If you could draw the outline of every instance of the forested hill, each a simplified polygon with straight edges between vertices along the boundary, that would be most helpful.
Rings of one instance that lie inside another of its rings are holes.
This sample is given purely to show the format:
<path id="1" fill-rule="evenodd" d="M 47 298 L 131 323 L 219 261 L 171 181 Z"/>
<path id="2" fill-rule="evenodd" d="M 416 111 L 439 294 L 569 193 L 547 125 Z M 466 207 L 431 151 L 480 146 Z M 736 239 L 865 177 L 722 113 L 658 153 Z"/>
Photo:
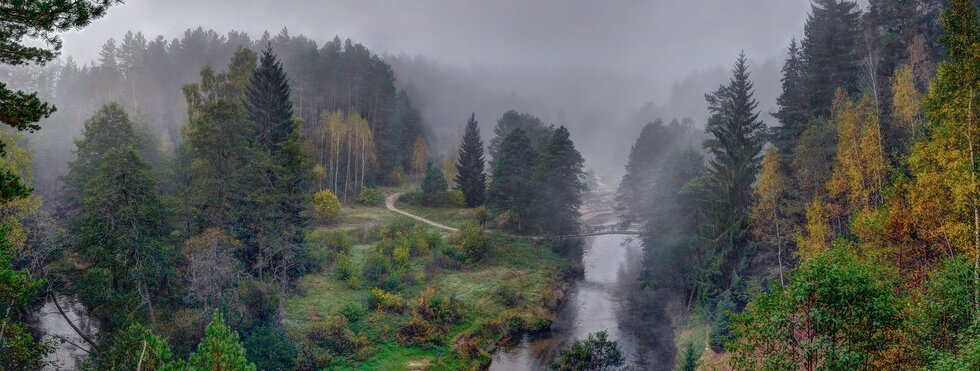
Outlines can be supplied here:
<path id="1" fill-rule="evenodd" d="M 363 45 L 337 37 L 325 43 L 319 43 L 302 35 L 293 36 L 285 29 L 273 36 L 266 33 L 256 40 L 247 34 L 233 31 L 223 35 L 213 30 L 187 29 L 182 37 L 169 40 L 163 36 L 154 37 L 128 31 L 121 39 L 109 39 L 103 44 L 98 61 L 78 62 L 69 57 L 38 67 L 5 67 L 0 72 L 11 87 L 39 91 L 40 97 L 56 105 L 59 111 L 39 124 L 44 129 L 29 137 L 36 154 L 36 184 L 42 195 L 51 195 L 61 188 L 57 178 L 66 172 L 66 160 L 72 158 L 72 139 L 80 135 L 83 122 L 106 102 L 117 101 L 158 137 L 166 150 L 181 141 L 180 128 L 188 121 L 187 103 L 181 86 L 198 82 L 203 68 L 210 65 L 215 72 L 225 71 L 236 50 L 242 47 L 258 52 L 269 44 L 278 56 L 289 79 L 294 113 L 304 121 L 303 128 L 318 159 L 327 158 L 323 132 L 329 122 L 322 113 L 352 109 L 365 119 L 373 135 L 377 167 L 367 174 L 368 182 L 391 183 L 409 163 L 408 155 L 417 139 L 424 136 L 423 123 L 409 96 L 396 88 L 394 74 L 387 63 Z"/>

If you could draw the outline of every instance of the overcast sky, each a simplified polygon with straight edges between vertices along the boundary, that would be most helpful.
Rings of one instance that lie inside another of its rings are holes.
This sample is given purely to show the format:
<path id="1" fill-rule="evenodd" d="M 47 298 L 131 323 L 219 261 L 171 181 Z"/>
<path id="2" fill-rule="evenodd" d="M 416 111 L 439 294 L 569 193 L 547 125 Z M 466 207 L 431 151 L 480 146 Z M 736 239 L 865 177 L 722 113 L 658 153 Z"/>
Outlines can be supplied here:
<path id="1" fill-rule="evenodd" d="M 336 35 L 357 41 L 380 53 L 420 55 L 445 63 L 461 66 L 477 65 L 518 67 L 536 69 L 609 69 L 630 74 L 638 73 L 665 83 L 675 81 L 693 71 L 729 64 L 737 52 L 744 49 L 751 58 L 761 60 L 782 55 L 789 38 L 800 35 L 809 5 L 809 0 L 644 0 L 601 1 L 597 0 L 488 0 L 480 1 L 446 0 L 349 0 L 129 0 L 124 4 L 111 8 L 106 16 L 83 30 L 65 35 L 65 53 L 85 61 L 94 59 L 102 42 L 109 37 L 119 38 L 126 30 L 138 30 L 147 35 L 179 36 L 186 28 L 201 26 L 223 33 L 232 30 L 246 31 L 255 36 L 266 30 L 274 33 L 286 26 L 292 34 L 302 33 L 321 43 Z"/>

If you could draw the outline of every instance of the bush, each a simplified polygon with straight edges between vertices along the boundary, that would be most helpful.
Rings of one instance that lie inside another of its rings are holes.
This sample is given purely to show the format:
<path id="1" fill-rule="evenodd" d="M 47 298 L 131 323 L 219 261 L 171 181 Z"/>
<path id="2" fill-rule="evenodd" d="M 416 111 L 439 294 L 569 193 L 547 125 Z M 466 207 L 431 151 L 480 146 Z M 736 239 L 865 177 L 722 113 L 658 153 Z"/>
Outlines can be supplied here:
<path id="1" fill-rule="evenodd" d="M 352 322 L 356 322 L 362 319 L 367 313 L 367 308 L 363 304 L 357 303 L 349 303 L 342 307 L 339 313 L 345 317 L 348 321 Z"/>
<path id="2" fill-rule="evenodd" d="M 321 268 L 323 264 L 334 261 L 340 253 L 349 254 L 353 246 L 353 241 L 350 235 L 345 230 L 327 230 L 319 228 L 306 233 L 306 258 L 310 261 L 309 265 L 316 265 Z"/>
<path id="3" fill-rule="evenodd" d="M 489 217 L 489 211 L 487 207 L 483 205 L 477 206 L 474 211 L 475 213 L 477 223 L 482 227 L 485 227 L 487 221 Z"/>
<path id="4" fill-rule="evenodd" d="M 456 232 L 450 236 L 449 243 L 457 248 L 450 253 L 452 257 L 471 263 L 481 260 L 485 254 L 489 249 L 489 245 L 486 237 L 480 227 L 473 222 L 467 222 Z"/>
<path id="5" fill-rule="evenodd" d="M 238 295 L 244 310 L 242 314 L 243 317 L 241 321 L 234 321 L 242 324 L 240 328 L 249 328 L 264 323 L 275 321 L 278 311 L 280 297 L 277 282 L 261 281 L 253 277 L 246 275 L 246 277 L 239 281 L 238 288 Z"/>
<path id="6" fill-rule="evenodd" d="M 576 340 L 569 346 L 562 349 L 559 357 L 553 361 L 550 367 L 553 370 L 603 370 L 615 368 L 623 365 L 625 360 L 617 342 L 608 340 L 607 331 L 600 331 L 600 332 L 588 335 L 586 340 Z"/>
<path id="7" fill-rule="evenodd" d="M 371 306 L 375 309 L 389 312 L 402 313 L 407 307 L 406 301 L 400 296 L 396 294 L 388 292 L 379 288 L 375 288 L 371 290 L 372 295 L 371 300 Z"/>
<path id="8" fill-rule="evenodd" d="M 370 283 L 375 286 L 381 287 L 388 290 L 397 290 L 401 285 L 401 275 L 395 272 L 391 259 L 376 248 L 367 254 L 364 264 L 363 271 L 363 277 Z"/>
<path id="9" fill-rule="evenodd" d="M 399 214 L 379 230 L 379 237 L 383 239 L 394 239 L 400 234 L 405 235 L 409 235 L 411 232 L 418 224 L 414 219 Z"/>
<path id="10" fill-rule="evenodd" d="M 426 320 L 435 322 L 442 325 L 450 325 L 459 323 L 463 319 L 464 311 L 464 307 L 462 302 L 454 297 L 447 297 L 440 292 L 436 287 L 430 286 L 418 294 L 413 301 L 414 311 L 416 315 L 421 317 Z"/>
<path id="11" fill-rule="evenodd" d="M 417 316 L 413 316 L 411 320 L 400 325 L 398 330 L 397 341 L 400 344 L 424 345 L 434 343 L 438 340 L 442 333 L 438 327 L 427 321 Z"/>
<path id="12" fill-rule="evenodd" d="M 340 253 L 337 257 L 335 267 L 335 271 L 339 279 L 345 281 L 350 288 L 355 289 L 360 287 L 362 272 L 355 259 L 346 253 Z"/>
<path id="13" fill-rule="evenodd" d="M 261 370 L 289 370 L 295 368 L 295 362 L 298 352 L 295 344 L 288 338 L 283 330 L 278 326 L 271 324 L 265 324 L 257 327 L 245 337 L 243 342 L 246 350 L 247 359 L 256 364 L 257 368 Z"/>
<path id="14" fill-rule="evenodd" d="M 381 194 L 377 188 L 364 186 L 361 190 L 356 200 L 359 203 L 366 206 L 377 206 L 381 204 L 382 200 Z"/>
<path id="15" fill-rule="evenodd" d="M 448 192 L 448 196 L 449 206 L 456 208 L 461 208 L 465 207 L 465 196 L 461 190 L 454 189 Z"/>
<path id="16" fill-rule="evenodd" d="M 313 320 L 306 334 L 309 350 L 303 352 L 308 354 L 306 358 L 312 357 L 317 368 L 324 368 L 331 363 L 330 355 L 337 356 L 353 355 L 360 359 L 366 359 L 370 354 L 370 341 L 365 335 L 356 335 L 350 328 L 348 320 L 344 316 L 336 315 L 330 317 L 325 321 Z M 322 357 L 325 350 L 330 352 L 326 357 Z"/>
<path id="17" fill-rule="evenodd" d="M 328 223 L 334 220 L 339 213 L 341 208 L 341 205 L 339 200 L 334 193 L 327 189 L 324 189 L 317 192 L 313 195 L 312 208 L 312 216 L 318 221 L 322 223 Z"/>

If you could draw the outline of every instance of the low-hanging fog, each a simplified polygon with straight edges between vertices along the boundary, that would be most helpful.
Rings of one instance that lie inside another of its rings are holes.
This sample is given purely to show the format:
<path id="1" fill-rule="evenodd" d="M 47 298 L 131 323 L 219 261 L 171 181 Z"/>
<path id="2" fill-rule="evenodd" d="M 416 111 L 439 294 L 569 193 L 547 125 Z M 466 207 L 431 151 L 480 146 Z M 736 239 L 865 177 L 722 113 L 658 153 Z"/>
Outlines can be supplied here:
<path id="1" fill-rule="evenodd" d="M 807 0 L 667 1 L 619 1 L 610 3 L 583 0 L 565 1 L 418 1 L 396 4 L 385 1 L 239 1 L 144 0 L 127 2 L 84 30 L 65 35 L 64 54 L 82 62 L 98 59 L 99 48 L 108 38 L 120 39 L 126 31 L 140 31 L 149 36 L 179 37 L 188 28 L 204 27 L 222 33 L 237 29 L 258 38 L 265 30 L 273 34 L 286 27 L 291 35 L 303 34 L 321 45 L 335 36 L 361 43 L 390 62 L 398 79 L 397 84 L 409 92 L 431 130 L 436 154 L 452 149 L 468 114 L 473 111 L 488 135 L 503 112 L 512 109 L 537 115 L 548 124 L 566 124 L 591 167 L 609 179 L 618 179 L 630 144 L 643 124 L 659 117 L 666 119 L 689 117 L 702 126 L 707 114 L 703 96 L 727 80 L 728 70 L 741 50 L 750 58 L 763 120 L 771 121 L 779 86 L 779 70 L 789 38 L 800 33 L 810 4 Z"/>

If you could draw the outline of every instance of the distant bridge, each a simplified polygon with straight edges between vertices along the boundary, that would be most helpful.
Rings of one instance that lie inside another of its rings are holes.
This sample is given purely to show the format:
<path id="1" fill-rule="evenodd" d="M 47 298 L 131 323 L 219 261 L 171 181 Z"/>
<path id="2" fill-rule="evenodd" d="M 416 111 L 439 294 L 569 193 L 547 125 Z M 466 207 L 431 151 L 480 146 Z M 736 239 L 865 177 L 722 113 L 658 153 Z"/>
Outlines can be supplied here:
<path id="1" fill-rule="evenodd" d="M 564 237 L 583 237 L 603 235 L 614 235 L 618 234 L 625 235 L 640 235 L 641 231 L 638 227 L 631 224 L 621 222 L 621 223 L 606 224 L 589 226 L 583 226 L 581 230 L 578 234 L 566 236 Z"/>

